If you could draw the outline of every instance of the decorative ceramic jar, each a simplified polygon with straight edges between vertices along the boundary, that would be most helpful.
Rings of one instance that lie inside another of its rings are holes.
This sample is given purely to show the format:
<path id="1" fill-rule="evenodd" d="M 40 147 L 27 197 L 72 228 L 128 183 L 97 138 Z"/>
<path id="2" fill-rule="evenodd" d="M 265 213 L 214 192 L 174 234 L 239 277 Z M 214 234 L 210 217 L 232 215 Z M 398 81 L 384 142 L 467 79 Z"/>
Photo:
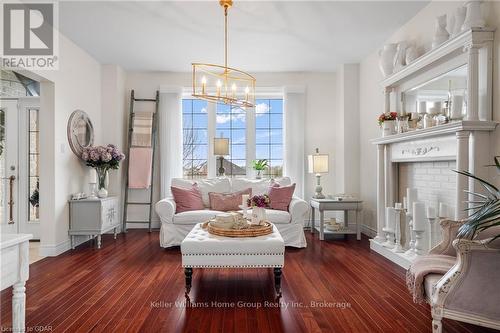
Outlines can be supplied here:
<path id="1" fill-rule="evenodd" d="M 458 35 L 462 31 L 462 27 L 465 20 L 466 15 L 466 11 L 467 11 L 466 7 L 461 6 L 457 8 L 455 12 L 455 23 L 454 28 L 452 34 L 454 36 Z"/>
<path id="2" fill-rule="evenodd" d="M 396 121 L 392 120 L 385 120 L 382 124 L 382 137 L 383 137 L 397 133 L 396 132 Z"/>
<path id="3" fill-rule="evenodd" d="M 464 22 L 461 30 L 464 31 L 473 28 L 481 28 L 485 27 L 485 21 L 482 15 L 481 10 L 481 5 L 482 1 L 474 0 L 476 1 L 467 1 L 465 4 L 466 8 L 466 14 Z"/>
<path id="4" fill-rule="evenodd" d="M 260 224 L 264 221 L 266 220 L 266 212 L 265 208 L 261 207 L 256 207 L 255 205 L 252 209 L 252 211 L 251 220 L 252 224 Z"/>
<path id="5" fill-rule="evenodd" d="M 447 19 L 446 13 L 445 15 L 437 16 L 436 21 L 435 33 L 432 44 L 432 48 L 435 48 L 440 45 L 444 42 L 449 39 L 449 34 L 447 30 L 446 31 Z"/>
<path id="6" fill-rule="evenodd" d="M 398 43 L 395 56 L 394 57 L 394 65 L 393 72 L 399 71 L 399 70 L 405 66 L 405 60 L 407 47 L 407 43 L 403 41 L 403 42 Z"/>
<path id="7" fill-rule="evenodd" d="M 409 64 L 419 57 L 419 54 L 416 46 L 411 45 L 406 49 L 405 62 L 407 66 Z"/>
<path id="8" fill-rule="evenodd" d="M 395 43 L 385 44 L 384 47 L 379 52 L 379 66 L 381 70 L 383 75 L 386 77 L 392 74 L 394 70 L 394 61 L 397 50 L 397 44 Z"/>

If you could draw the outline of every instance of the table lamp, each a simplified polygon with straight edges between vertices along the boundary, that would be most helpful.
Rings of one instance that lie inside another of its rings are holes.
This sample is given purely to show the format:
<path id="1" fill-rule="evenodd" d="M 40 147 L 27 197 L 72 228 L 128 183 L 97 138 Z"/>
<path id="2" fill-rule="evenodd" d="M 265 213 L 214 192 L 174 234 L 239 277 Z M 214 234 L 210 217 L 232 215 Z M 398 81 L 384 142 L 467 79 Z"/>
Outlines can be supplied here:
<path id="1" fill-rule="evenodd" d="M 316 174 L 317 183 L 316 185 L 314 198 L 319 199 L 323 199 L 326 197 L 322 193 L 322 187 L 320 184 L 321 173 L 329 173 L 329 154 L 320 154 L 318 148 L 316 148 L 316 153 L 308 156 L 308 165 L 309 173 L 313 173 Z"/>
<path id="2" fill-rule="evenodd" d="M 224 157 L 224 156 L 229 155 L 229 138 L 224 138 L 220 137 L 222 138 L 214 138 L 214 155 L 218 156 L 217 158 L 219 161 L 218 176 L 224 176 L 225 172 L 225 169 L 223 165 Z"/>

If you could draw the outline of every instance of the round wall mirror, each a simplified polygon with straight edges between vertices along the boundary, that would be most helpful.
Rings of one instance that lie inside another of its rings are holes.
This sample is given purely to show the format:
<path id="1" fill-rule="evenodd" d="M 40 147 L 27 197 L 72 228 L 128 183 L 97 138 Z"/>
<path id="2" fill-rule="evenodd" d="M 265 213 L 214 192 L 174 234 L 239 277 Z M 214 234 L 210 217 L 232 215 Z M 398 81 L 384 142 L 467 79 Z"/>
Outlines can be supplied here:
<path id="1" fill-rule="evenodd" d="M 94 141 L 94 131 L 92 123 L 87 113 L 82 110 L 75 110 L 70 116 L 68 122 L 67 128 L 67 132 L 69 144 L 74 154 L 81 158 L 82 153 L 84 148 L 87 147 L 92 146 Z"/>

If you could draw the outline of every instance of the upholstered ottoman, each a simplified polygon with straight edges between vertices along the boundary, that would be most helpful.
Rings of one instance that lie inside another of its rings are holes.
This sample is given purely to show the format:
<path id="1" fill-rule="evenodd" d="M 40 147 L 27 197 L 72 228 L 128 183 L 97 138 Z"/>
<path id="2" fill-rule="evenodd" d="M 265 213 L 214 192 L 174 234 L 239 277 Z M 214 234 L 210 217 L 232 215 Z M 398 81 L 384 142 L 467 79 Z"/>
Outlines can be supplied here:
<path id="1" fill-rule="evenodd" d="M 281 270 L 284 264 L 284 257 L 285 247 L 283 239 L 275 226 L 273 226 L 273 233 L 264 236 L 243 238 L 233 238 L 213 235 L 201 227 L 201 224 L 197 224 L 185 238 L 181 243 L 182 263 L 185 272 L 186 292 L 187 297 L 191 288 L 192 274 L 192 268 L 274 268 L 275 289 L 278 295 L 281 295 Z"/>

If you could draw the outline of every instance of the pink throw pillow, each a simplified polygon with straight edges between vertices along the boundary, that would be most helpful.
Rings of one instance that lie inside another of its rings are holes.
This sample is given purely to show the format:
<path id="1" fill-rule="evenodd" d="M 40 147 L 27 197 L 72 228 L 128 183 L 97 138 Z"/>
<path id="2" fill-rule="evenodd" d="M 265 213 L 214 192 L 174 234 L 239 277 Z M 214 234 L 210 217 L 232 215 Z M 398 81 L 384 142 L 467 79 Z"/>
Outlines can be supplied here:
<path id="1" fill-rule="evenodd" d="M 176 213 L 187 212 L 185 211 L 201 210 L 205 209 L 202 200 L 202 196 L 197 184 L 193 184 L 191 189 L 185 189 L 171 186 L 171 191 L 173 195 L 176 206 Z"/>
<path id="2" fill-rule="evenodd" d="M 232 193 L 223 193 L 209 192 L 209 196 L 210 206 L 212 210 L 221 211 L 236 211 L 240 210 L 239 205 L 243 204 L 242 203 L 242 195 L 247 194 L 251 197 L 252 191 L 251 187 L 246 189 Z"/>
<path id="3" fill-rule="evenodd" d="M 270 208 L 276 210 L 288 211 L 289 206 L 292 199 L 296 184 L 295 183 L 289 186 L 279 186 L 277 183 L 269 187 L 269 193 L 268 193 L 270 200 Z"/>

